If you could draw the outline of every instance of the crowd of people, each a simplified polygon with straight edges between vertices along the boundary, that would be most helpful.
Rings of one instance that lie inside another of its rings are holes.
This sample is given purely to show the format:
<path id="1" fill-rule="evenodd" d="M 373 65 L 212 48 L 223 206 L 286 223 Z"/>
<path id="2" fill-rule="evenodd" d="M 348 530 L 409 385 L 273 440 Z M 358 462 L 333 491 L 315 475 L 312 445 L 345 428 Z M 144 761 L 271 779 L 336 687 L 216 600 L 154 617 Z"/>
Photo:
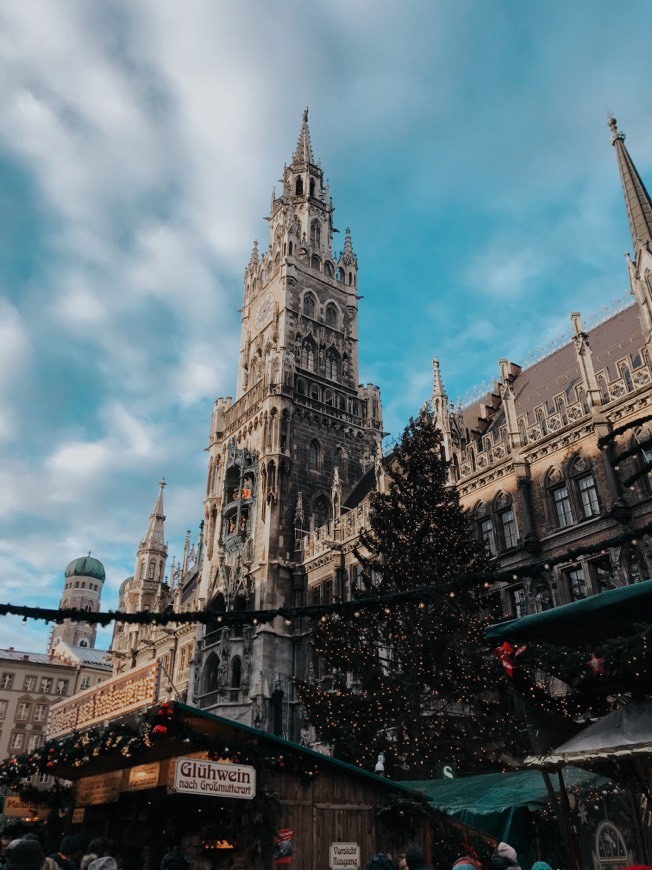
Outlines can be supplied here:
<path id="1" fill-rule="evenodd" d="M 33 833 L 27 833 L 19 839 L 13 839 L 5 833 L 0 839 L 0 870 L 140 870 L 142 862 L 132 849 L 128 854 L 121 853 L 115 841 L 103 838 L 92 839 L 87 845 L 79 836 L 67 836 L 63 838 L 57 851 L 49 855 L 45 854 L 39 837 Z M 203 854 L 203 842 L 198 834 L 188 833 L 182 839 L 179 845 L 165 855 L 161 862 L 160 870 L 212 870 L 213 865 L 209 857 Z M 515 849 L 507 843 L 500 842 L 488 862 L 483 864 L 475 855 L 467 854 L 459 856 L 452 865 L 452 870 L 521 870 Z M 379 852 L 368 861 L 366 870 L 433 870 L 427 863 L 423 851 L 415 842 L 406 847 L 405 853 L 395 857 Z M 539 860 L 532 865 L 531 870 L 554 870 L 549 863 Z M 625 870 L 652 870 L 649 865 L 633 865 Z M 434 870 L 449 870 L 440 866 Z"/>

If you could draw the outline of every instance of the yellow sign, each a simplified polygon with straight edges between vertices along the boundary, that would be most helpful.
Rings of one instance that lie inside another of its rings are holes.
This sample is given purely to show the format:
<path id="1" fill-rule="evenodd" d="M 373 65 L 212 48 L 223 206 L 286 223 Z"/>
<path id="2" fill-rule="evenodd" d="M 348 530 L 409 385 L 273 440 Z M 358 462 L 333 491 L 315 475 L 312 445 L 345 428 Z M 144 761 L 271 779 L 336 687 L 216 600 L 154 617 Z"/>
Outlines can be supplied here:
<path id="1" fill-rule="evenodd" d="M 48 807 L 38 806 L 33 803 L 28 803 L 24 801 L 18 796 L 12 795 L 7 795 L 4 800 L 3 812 L 5 816 L 25 818 L 35 818 L 44 819 L 48 817 L 51 811 Z"/>
<path id="2" fill-rule="evenodd" d="M 51 707 L 47 730 L 48 738 L 54 738 L 91 727 L 106 720 L 110 720 L 155 703 L 158 696 L 158 673 L 159 663 L 156 659 L 145 666 L 101 683 Z"/>
<path id="3" fill-rule="evenodd" d="M 113 772 L 80 779 L 76 786 L 76 803 L 80 806 L 96 805 L 115 802 L 118 800 L 121 788 L 123 772 L 118 770 Z"/>
<path id="4" fill-rule="evenodd" d="M 129 769 L 128 778 L 125 788 L 126 791 L 135 791 L 158 787 L 160 770 L 160 766 L 158 762 L 135 766 Z"/>

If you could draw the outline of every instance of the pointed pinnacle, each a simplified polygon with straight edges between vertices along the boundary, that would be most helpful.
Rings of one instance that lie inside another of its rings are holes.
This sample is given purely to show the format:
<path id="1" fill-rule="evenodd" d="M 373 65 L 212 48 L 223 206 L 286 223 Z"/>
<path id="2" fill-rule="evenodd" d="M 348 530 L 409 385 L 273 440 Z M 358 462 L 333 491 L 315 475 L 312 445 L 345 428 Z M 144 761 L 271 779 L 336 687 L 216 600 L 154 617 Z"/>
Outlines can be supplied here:
<path id="1" fill-rule="evenodd" d="M 308 126 L 308 109 L 306 108 L 303 113 L 302 124 L 294 155 L 292 161 L 293 165 L 314 163 L 314 159 L 310 140 L 310 136 Z"/>

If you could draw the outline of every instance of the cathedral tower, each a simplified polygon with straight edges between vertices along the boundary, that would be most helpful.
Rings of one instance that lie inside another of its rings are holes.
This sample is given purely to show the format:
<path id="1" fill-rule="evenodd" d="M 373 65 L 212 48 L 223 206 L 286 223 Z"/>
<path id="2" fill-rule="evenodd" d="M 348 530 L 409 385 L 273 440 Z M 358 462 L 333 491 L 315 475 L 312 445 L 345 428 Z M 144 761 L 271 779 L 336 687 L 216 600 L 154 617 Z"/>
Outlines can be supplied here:
<path id="1" fill-rule="evenodd" d="M 269 246 L 261 255 L 255 242 L 244 276 L 244 295 L 236 397 L 216 400 L 210 429 L 208 479 L 205 506 L 205 544 L 200 595 L 206 605 L 231 609 L 260 609 L 303 603 L 306 585 L 300 567 L 300 541 L 307 532 L 337 521 L 341 488 L 343 500 L 373 460 L 383 434 L 379 388 L 358 385 L 358 265 L 348 228 L 340 254 L 333 251 L 333 206 L 321 166 L 313 156 L 306 109 L 291 163 L 284 168 L 280 193 L 271 193 Z M 276 623 L 254 628 L 209 630 L 202 643 L 203 655 L 195 670 L 194 702 L 200 706 L 291 737 L 296 729 L 292 676 L 302 676 L 302 649 L 306 641 L 280 619 Z"/>
<path id="2" fill-rule="evenodd" d="M 59 605 L 59 609 L 73 609 L 100 612 L 100 599 L 105 577 L 104 567 L 100 561 L 89 555 L 85 557 L 80 557 L 70 562 L 65 570 L 65 580 L 63 593 Z M 93 648 L 96 640 L 97 626 L 93 624 L 67 620 L 54 626 L 49 645 L 49 654 L 53 653 L 58 645 L 63 642 L 72 647 L 76 646 Z"/>

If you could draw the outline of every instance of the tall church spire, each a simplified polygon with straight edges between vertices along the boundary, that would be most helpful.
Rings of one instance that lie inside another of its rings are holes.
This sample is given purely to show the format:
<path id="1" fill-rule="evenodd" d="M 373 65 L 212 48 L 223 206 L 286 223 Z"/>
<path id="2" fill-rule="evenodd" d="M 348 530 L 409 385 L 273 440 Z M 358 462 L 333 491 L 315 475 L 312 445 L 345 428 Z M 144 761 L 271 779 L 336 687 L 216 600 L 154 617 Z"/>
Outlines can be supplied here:
<path id="1" fill-rule="evenodd" d="M 145 536 L 141 543 L 141 548 L 156 548 L 161 549 L 165 548 L 164 524 L 165 518 L 163 510 L 163 490 L 166 484 L 164 479 L 159 482 L 160 489 L 158 495 L 153 511 L 150 517 L 149 527 Z"/>
<path id="2" fill-rule="evenodd" d="M 296 148 L 292 160 L 292 165 L 299 165 L 314 164 L 314 159 L 311 144 L 308 123 L 308 107 L 303 112 L 302 124 Z"/>
<path id="3" fill-rule="evenodd" d="M 644 248 L 652 254 L 652 202 L 648 193 L 624 144 L 625 134 L 618 130 L 616 119 L 611 115 L 607 121 L 612 131 L 612 143 L 616 150 L 617 157 L 626 205 L 634 249 L 634 260 L 638 259 L 640 249 Z"/>

